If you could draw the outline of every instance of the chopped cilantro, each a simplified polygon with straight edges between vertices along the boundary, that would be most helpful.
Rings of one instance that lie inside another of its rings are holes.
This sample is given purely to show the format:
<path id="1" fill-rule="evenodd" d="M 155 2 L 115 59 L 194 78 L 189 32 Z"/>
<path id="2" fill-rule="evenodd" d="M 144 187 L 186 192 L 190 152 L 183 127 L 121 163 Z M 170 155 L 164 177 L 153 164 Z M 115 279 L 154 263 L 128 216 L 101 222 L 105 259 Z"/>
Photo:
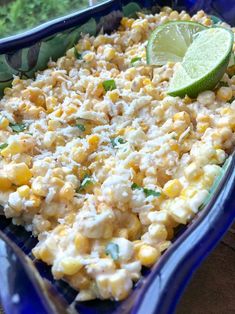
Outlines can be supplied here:
<path id="1" fill-rule="evenodd" d="M 154 196 L 158 197 L 162 194 L 160 192 L 145 188 L 143 190 L 144 192 L 146 197 L 150 196 Z"/>
<path id="2" fill-rule="evenodd" d="M 131 64 L 134 65 L 134 63 L 141 60 L 141 57 L 135 57 L 131 59 Z"/>
<path id="3" fill-rule="evenodd" d="M 113 147 L 114 148 L 118 146 L 119 144 L 123 144 L 127 142 L 123 139 L 124 138 L 118 137 L 114 138 L 110 138 L 112 139 L 110 140 Z"/>
<path id="4" fill-rule="evenodd" d="M 78 127 L 80 131 L 84 132 L 85 130 L 85 126 L 82 124 L 77 124 L 76 126 Z"/>
<path id="5" fill-rule="evenodd" d="M 86 174 L 83 178 L 81 182 L 80 186 L 77 191 L 78 192 L 80 192 L 84 190 L 87 186 L 93 182 L 92 177 L 90 175 Z"/>
<path id="6" fill-rule="evenodd" d="M 142 189 L 140 186 L 135 183 L 134 182 L 131 186 L 131 189 L 134 190 L 138 189 Z"/>
<path id="7" fill-rule="evenodd" d="M 14 132 L 18 133 L 24 131 L 26 129 L 26 125 L 23 123 L 15 123 L 17 124 L 10 123 L 10 126 L 13 131 Z"/>
<path id="8" fill-rule="evenodd" d="M 119 256 L 119 247 L 116 243 L 110 242 L 109 242 L 106 247 L 105 250 L 106 255 L 110 255 L 114 261 L 118 260 Z"/>
<path id="9" fill-rule="evenodd" d="M 116 89 L 116 84 L 114 80 L 112 79 L 104 81 L 103 82 L 103 87 L 107 93 L 107 91 L 111 91 L 115 89 Z"/>
<path id="10" fill-rule="evenodd" d="M 1 150 L 7 147 L 9 145 L 7 143 L 3 143 L 1 144 L 0 145 L 0 150 Z"/>
<path id="11" fill-rule="evenodd" d="M 134 190 L 138 189 L 139 190 L 143 190 L 144 193 L 146 197 L 150 196 L 154 196 L 158 197 L 162 194 L 160 192 L 150 189 L 140 187 L 140 186 L 135 183 L 134 182 L 131 186 L 131 189 Z"/>

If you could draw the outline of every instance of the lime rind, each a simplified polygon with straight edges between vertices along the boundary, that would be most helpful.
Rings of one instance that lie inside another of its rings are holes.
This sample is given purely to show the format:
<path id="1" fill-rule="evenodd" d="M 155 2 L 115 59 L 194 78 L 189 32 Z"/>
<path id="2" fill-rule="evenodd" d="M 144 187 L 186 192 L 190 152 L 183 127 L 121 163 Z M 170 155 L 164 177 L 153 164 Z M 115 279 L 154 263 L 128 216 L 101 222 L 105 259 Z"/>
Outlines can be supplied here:
<path id="1" fill-rule="evenodd" d="M 181 62 L 190 44 L 192 43 L 194 34 L 203 30 L 207 29 L 207 27 L 195 22 L 189 21 L 171 21 L 157 27 L 152 33 L 148 42 L 146 51 L 147 55 L 147 63 L 153 65 L 163 65 L 169 62 Z"/>
<path id="2" fill-rule="evenodd" d="M 172 96 L 185 96 L 186 94 L 191 97 L 196 97 L 199 92 L 206 90 L 213 89 L 225 72 L 229 62 L 231 55 L 233 43 L 233 33 L 230 31 L 221 27 L 214 27 L 203 31 L 198 35 L 190 47 L 189 47 L 181 64 L 179 64 L 170 83 L 168 94 Z"/>

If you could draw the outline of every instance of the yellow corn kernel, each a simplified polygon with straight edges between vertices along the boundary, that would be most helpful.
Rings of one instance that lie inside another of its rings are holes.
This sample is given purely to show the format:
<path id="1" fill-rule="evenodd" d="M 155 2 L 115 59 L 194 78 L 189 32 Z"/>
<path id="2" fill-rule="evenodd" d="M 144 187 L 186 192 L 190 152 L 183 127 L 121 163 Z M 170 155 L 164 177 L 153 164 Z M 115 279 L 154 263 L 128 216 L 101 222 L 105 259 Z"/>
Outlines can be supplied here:
<path id="1" fill-rule="evenodd" d="M 39 176 L 37 177 L 33 180 L 31 188 L 32 188 L 32 192 L 36 195 L 40 196 L 44 196 L 44 197 L 46 196 L 48 191 L 47 192 L 47 188 L 44 182 L 43 181 L 43 177 Z"/>
<path id="2" fill-rule="evenodd" d="M 159 240 L 166 240 L 168 234 L 167 231 L 166 227 L 162 224 L 156 223 L 154 223 L 150 225 L 148 230 L 149 232 L 149 236 L 150 234 L 151 238 Z"/>
<path id="3" fill-rule="evenodd" d="M 18 194 L 23 198 L 28 198 L 30 194 L 30 187 L 27 185 L 24 185 L 20 186 L 17 190 Z"/>
<path id="4" fill-rule="evenodd" d="M 144 86 L 149 85 L 153 84 L 152 83 L 152 81 L 148 78 L 144 78 L 143 80 L 143 84 Z"/>
<path id="5" fill-rule="evenodd" d="M 174 113 L 173 120 L 176 121 L 181 121 L 186 122 L 187 125 L 191 124 L 190 123 L 190 117 L 188 113 L 184 111 L 180 112 L 179 112 L 175 114 Z"/>
<path id="6" fill-rule="evenodd" d="M 197 126 L 197 132 L 200 133 L 205 133 L 205 132 L 207 129 L 208 127 L 209 129 L 210 125 L 209 123 L 198 123 Z"/>
<path id="7" fill-rule="evenodd" d="M 72 159 L 78 163 L 83 163 L 86 159 L 88 155 L 86 151 L 85 152 L 84 148 L 80 147 L 75 147 L 73 148 L 72 149 Z"/>
<path id="8" fill-rule="evenodd" d="M 191 164 L 187 166 L 184 170 L 185 177 L 190 181 L 197 180 L 203 173 L 203 171 L 196 163 L 192 162 Z"/>
<path id="9" fill-rule="evenodd" d="M 40 259 L 41 260 L 49 265 L 51 265 L 53 261 L 54 257 L 54 256 L 51 250 L 46 246 L 44 247 L 39 248 L 37 247 L 33 248 L 32 252 L 36 259 Z"/>
<path id="10" fill-rule="evenodd" d="M 53 169 L 51 173 L 51 174 L 52 177 L 56 177 L 62 179 L 64 179 L 64 172 L 61 168 L 57 167 Z"/>
<path id="11" fill-rule="evenodd" d="M 32 206 L 38 208 L 41 204 L 41 198 L 38 196 L 34 195 L 30 195 L 29 200 L 30 198 L 30 202 L 31 200 L 33 204 Z"/>
<path id="12" fill-rule="evenodd" d="M 79 253 L 88 253 L 90 249 L 90 246 L 89 239 L 85 237 L 80 233 L 77 233 L 75 237 L 74 242 L 75 246 Z"/>
<path id="13" fill-rule="evenodd" d="M 57 109 L 55 112 L 54 110 L 54 115 L 57 117 L 61 117 L 62 113 L 63 113 L 61 108 Z"/>
<path id="14" fill-rule="evenodd" d="M 138 253 L 140 249 L 143 245 L 144 244 L 142 240 L 135 240 L 134 242 L 133 240 L 134 250 L 135 255 L 138 254 Z"/>
<path id="15" fill-rule="evenodd" d="M 95 87 L 93 92 L 94 96 L 99 98 L 100 97 L 104 94 L 104 88 L 102 83 L 100 83 Z"/>
<path id="16" fill-rule="evenodd" d="M 93 134 L 95 135 L 90 135 L 87 139 L 89 146 L 90 149 L 95 150 L 98 148 L 99 143 L 100 139 L 99 135 Z"/>
<path id="17" fill-rule="evenodd" d="M 10 189 L 12 184 L 10 180 L 8 179 L 7 174 L 2 171 L 0 171 L 0 191 L 4 191 Z"/>
<path id="18" fill-rule="evenodd" d="M 18 142 L 13 142 L 11 143 L 5 148 L 1 150 L 1 155 L 4 157 L 8 157 L 8 156 L 17 154 L 22 152 L 23 148 L 21 144 Z"/>
<path id="19" fill-rule="evenodd" d="M 48 123 L 48 131 L 54 131 L 61 127 L 61 123 L 59 121 L 55 120 L 49 120 Z"/>
<path id="20" fill-rule="evenodd" d="M 173 198 L 179 195 L 183 187 L 179 180 L 177 179 L 172 179 L 174 180 L 169 180 L 164 186 L 163 190 L 164 194 L 171 198 Z"/>
<path id="21" fill-rule="evenodd" d="M 45 105 L 45 96 L 42 90 L 37 87 L 32 87 L 32 86 L 22 92 L 23 97 L 28 99 L 32 102 L 37 106 L 44 107 Z"/>
<path id="22" fill-rule="evenodd" d="M 8 165 L 8 176 L 11 182 L 16 185 L 18 186 L 23 185 L 27 185 L 29 182 L 32 176 L 32 174 L 30 170 L 26 164 L 22 162 L 22 163 Z"/>
<path id="23" fill-rule="evenodd" d="M 223 86 L 219 88 L 217 92 L 217 98 L 221 101 L 225 101 L 225 102 L 230 100 L 232 97 L 233 96 L 232 89 L 231 87 Z"/>
<path id="24" fill-rule="evenodd" d="M 125 299 L 128 295 L 130 291 L 125 287 L 125 283 L 126 279 L 124 276 L 120 276 L 118 273 L 114 273 L 111 277 L 110 275 L 108 287 L 110 287 L 111 293 L 115 300 L 121 300 Z"/>
<path id="25" fill-rule="evenodd" d="M 130 28 L 135 20 L 132 18 L 123 17 L 121 21 L 121 25 L 125 27 L 126 28 Z"/>
<path id="26" fill-rule="evenodd" d="M 62 188 L 64 185 L 64 181 L 59 178 L 55 177 L 52 177 L 50 181 L 51 184 L 58 187 Z"/>
<path id="27" fill-rule="evenodd" d="M 118 90 L 112 90 L 114 91 L 110 91 L 105 94 L 110 98 L 110 99 L 114 104 L 119 98 L 119 94 Z"/>
<path id="28" fill-rule="evenodd" d="M 77 112 L 77 108 L 73 105 L 69 105 L 65 108 L 64 112 L 65 110 L 66 115 L 71 115 Z"/>
<path id="29" fill-rule="evenodd" d="M 68 201 L 73 199 L 75 192 L 74 188 L 72 184 L 68 182 L 67 181 L 61 189 L 59 193 L 59 198 L 62 200 L 66 200 Z"/>
<path id="30" fill-rule="evenodd" d="M 77 273 L 83 266 L 79 260 L 75 258 L 71 257 L 65 257 L 61 262 L 62 270 L 65 275 L 73 275 Z"/>
<path id="31" fill-rule="evenodd" d="M 47 97 L 46 100 L 46 105 L 47 113 L 49 113 L 53 112 L 57 104 L 57 100 L 56 98 L 51 96 L 52 97 Z"/>
<path id="32" fill-rule="evenodd" d="M 128 233 L 128 239 L 130 239 L 132 241 L 136 239 L 140 236 L 141 230 L 141 224 L 139 220 L 135 214 L 130 214 L 130 217 L 129 215 L 127 223 L 126 225 Z"/>
<path id="33" fill-rule="evenodd" d="M 0 117 L 0 128 L 1 130 L 5 130 L 9 125 L 9 120 L 8 119 L 4 117 Z"/>
<path id="34" fill-rule="evenodd" d="M 225 107 L 226 108 L 222 108 L 220 111 L 220 114 L 223 115 L 228 115 L 233 114 L 233 110 L 231 108 Z"/>
<path id="35" fill-rule="evenodd" d="M 172 151 L 179 152 L 180 151 L 180 147 L 178 143 L 174 141 L 173 142 L 169 142 L 170 150 Z"/>
<path id="36" fill-rule="evenodd" d="M 140 249 L 137 255 L 137 258 L 143 266 L 149 267 L 153 265 L 159 258 L 160 256 L 160 251 L 157 249 L 149 245 L 144 244 Z"/>
<path id="37" fill-rule="evenodd" d="M 204 25 L 206 26 L 210 26 L 212 23 L 210 18 L 206 18 L 203 22 Z"/>
<path id="38" fill-rule="evenodd" d="M 87 52 L 82 56 L 84 57 L 82 57 L 84 61 L 88 63 L 88 62 L 92 62 L 94 60 L 95 56 L 96 55 L 92 52 Z"/>
<path id="39" fill-rule="evenodd" d="M 197 189 L 191 186 L 188 187 L 182 190 L 181 195 L 182 198 L 185 199 L 189 199 L 195 196 L 197 192 Z"/>
<path id="40" fill-rule="evenodd" d="M 81 269 L 78 273 L 69 278 L 69 283 L 74 289 L 79 290 L 88 289 L 91 283 L 91 281 L 88 276 L 84 269 Z"/>
<path id="41" fill-rule="evenodd" d="M 104 50 L 103 55 L 105 59 L 105 60 L 110 61 L 115 57 L 116 53 L 115 49 L 111 47 L 106 47 Z"/>

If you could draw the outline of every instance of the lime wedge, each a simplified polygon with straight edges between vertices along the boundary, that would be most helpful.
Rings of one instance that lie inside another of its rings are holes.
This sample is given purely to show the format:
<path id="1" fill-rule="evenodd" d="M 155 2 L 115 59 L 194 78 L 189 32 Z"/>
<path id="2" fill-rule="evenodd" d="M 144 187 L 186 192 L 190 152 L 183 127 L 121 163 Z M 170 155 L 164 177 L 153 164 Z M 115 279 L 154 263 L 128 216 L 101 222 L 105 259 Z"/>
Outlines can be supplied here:
<path id="1" fill-rule="evenodd" d="M 232 32 L 222 27 L 212 27 L 214 28 L 209 28 L 200 32 L 195 35 L 195 39 L 189 47 L 183 59 L 182 63 L 179 63 L 170 82 L 168 94 L 172 96 L 185 96 L 186 94 L 191 97 L 195 97 L 199 93 L 205 90 L 209 90 L 214 88 L 225 72 L 230 59 L 232 50 L 234 37 Z"/>
<path id="2" fill-rule="evenodd" d="M 206 27 L 198 23 L 187 21 L 172 21 L 164 24 L 156 28 L 151 35 L 148 42 L 147 47 L 147 63 L 154 65 L 163 65 L 169 62 L 181 62 L 190 44 L 192 43 L 194 34 L 206 29 Z"/>

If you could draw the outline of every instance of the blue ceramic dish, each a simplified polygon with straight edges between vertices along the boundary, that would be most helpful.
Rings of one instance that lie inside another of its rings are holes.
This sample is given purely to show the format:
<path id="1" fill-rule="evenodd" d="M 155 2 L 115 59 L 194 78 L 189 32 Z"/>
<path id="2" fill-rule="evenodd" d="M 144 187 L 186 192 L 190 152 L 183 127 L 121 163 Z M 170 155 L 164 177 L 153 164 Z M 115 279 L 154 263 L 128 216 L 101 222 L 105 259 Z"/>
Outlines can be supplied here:
<path id="1" fill-rule="evenodd" d="M 235 157 L 233 154 L 224 167 L 224 174 L 216 184 L 206 205 L 189 225 L 178 232 L 172 245 L 151 270 L 143 270 L 143 278 L 138 282 L 131 295 L 123 302 L 102 301 L 98 300 L 81 303 L 69 307 L 77 293 L 65 283 L 61 281 L 54 281 L 50 272 L 50 268 L 43 263 L 32 261 L 31 250 L 38 241 L 21 227 L 12 225 L 11 221 L 0 215 L 0 299 L 7 314 L 46 314 L 65 313 L 69 310 L 85 314 L 123 314 L 127 313 L 140 314 L 144 313 L 170 314 L 174 312 L 178 300 L 190 278 L 201 262 L 209 253 L 232 223 L 235 216 Z M 28 32 L 0 40 L 0 89 L 2 90 L 11 83 L 12 77 L 16 74 L 22 77 L 32 77 L 36 70 L 45 68 L 49 57 L 55 59 L 60 56 L 77 41 L 81 32 L 95 34 L 103 27 L 105 31 L 109 32 L 115 29 L 118 25 L 122 16 L 130 16 L 143 8 L 150 10 L 155 10 L 162 5 L 169 5 L 179 10 L 184 9 L 191 13 L 203 9 L 214 16 L 215 22 L 219 18 L 235 26 L 235 0 L 181 0 L 169 1 L 139 0 L 134 2 L 126 0 L 110 0 L 100 5 L 44 24 Z"/>

